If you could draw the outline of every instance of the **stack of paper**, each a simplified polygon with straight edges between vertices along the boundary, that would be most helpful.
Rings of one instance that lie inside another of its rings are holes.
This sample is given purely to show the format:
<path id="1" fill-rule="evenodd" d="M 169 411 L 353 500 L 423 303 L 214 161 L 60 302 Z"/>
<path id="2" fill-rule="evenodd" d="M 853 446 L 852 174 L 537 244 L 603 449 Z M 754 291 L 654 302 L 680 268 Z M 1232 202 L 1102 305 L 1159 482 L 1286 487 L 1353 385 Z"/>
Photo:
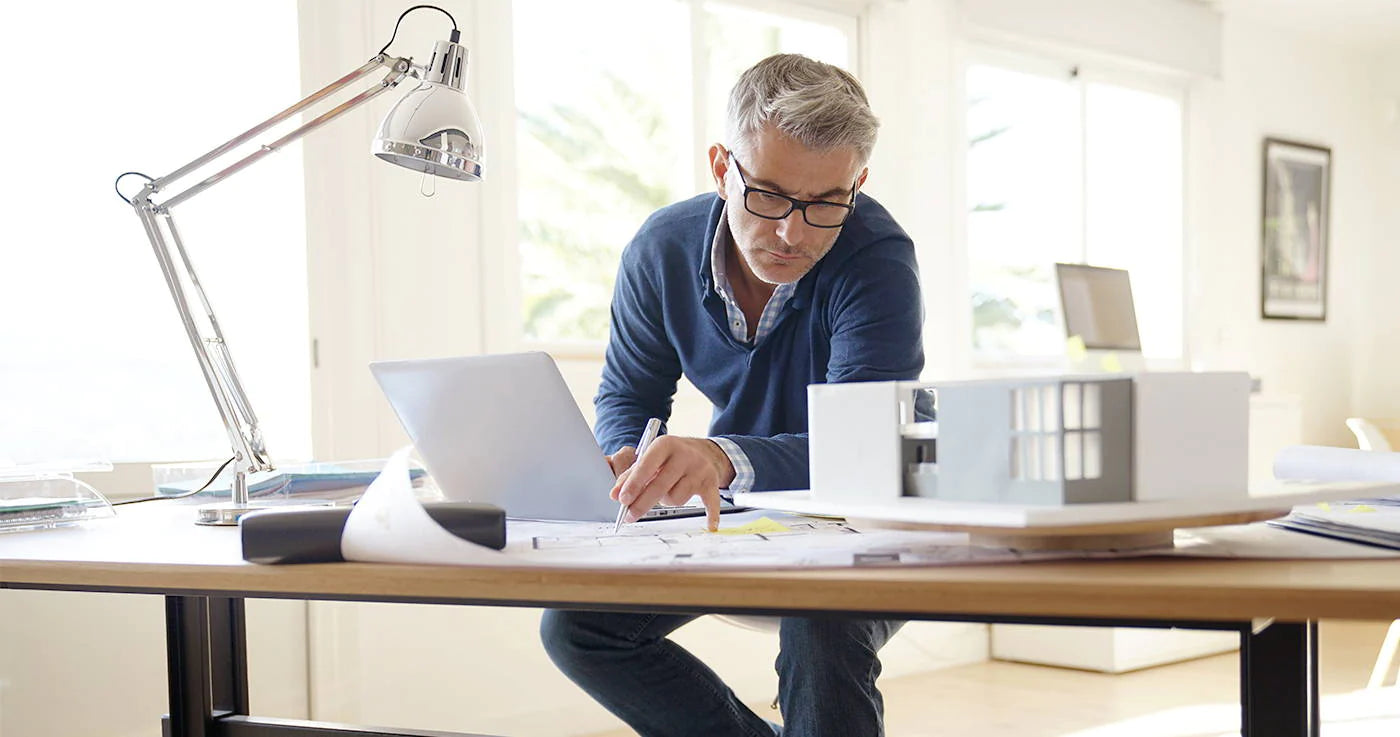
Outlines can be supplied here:
<path id="1" fill-rule="evenodd" d="M 1326 503 L 1308 507 L 1296 507 L 1289 516 L 1267 523 L 1280 528 L 1391 549 L 1400 549 L 1400 501 L 1392 499 L 1349 502 Z"/>

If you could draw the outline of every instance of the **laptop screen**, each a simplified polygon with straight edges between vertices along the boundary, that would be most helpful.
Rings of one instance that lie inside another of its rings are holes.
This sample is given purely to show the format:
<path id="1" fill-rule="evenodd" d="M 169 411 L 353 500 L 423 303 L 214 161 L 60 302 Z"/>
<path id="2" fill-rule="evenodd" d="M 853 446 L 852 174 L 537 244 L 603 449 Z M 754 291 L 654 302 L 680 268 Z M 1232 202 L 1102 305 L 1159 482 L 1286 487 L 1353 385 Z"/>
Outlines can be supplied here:
<path id="1" fill-rule="evenodd" d="M 1081 336 L 1087 349 L 1140 351 L 1141 347 L 1129 276 L 1126 270 L 1076 264 L 1056 263 L 1056 274 L 1067 337 Z"/>

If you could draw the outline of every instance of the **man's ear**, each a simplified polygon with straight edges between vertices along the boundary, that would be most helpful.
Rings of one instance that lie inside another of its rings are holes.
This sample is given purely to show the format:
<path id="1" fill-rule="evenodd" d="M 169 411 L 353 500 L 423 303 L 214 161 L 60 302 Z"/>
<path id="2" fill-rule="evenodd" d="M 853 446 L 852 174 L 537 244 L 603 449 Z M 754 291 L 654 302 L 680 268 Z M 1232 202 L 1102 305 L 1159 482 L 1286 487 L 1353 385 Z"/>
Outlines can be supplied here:
<path id="1" fill-rule="evenodd" d="M 725 180 L 730 159 L 728 151 L 721 145 L 717 143 L 711 146 L 708 153 L 711 172 L 718 194 L 723 199 L 727 199 Z"/>
<path id="2" fill-rule="evenodd" d="M 864 167 L 857 178 L 855 188 L 858 193 L 861 190 L 868 176 L 869 171 L 868 167 Z"/>

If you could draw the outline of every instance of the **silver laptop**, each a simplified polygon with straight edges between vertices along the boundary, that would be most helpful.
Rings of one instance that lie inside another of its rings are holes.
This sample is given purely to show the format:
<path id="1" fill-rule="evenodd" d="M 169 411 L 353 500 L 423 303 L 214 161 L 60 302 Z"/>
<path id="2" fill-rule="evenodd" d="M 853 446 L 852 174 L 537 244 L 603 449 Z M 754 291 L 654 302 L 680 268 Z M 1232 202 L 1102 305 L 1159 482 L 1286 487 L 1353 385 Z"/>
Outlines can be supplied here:
<path id="1" fill-rule="evenodd" d="M 608 496 L 615 479 L 605 458 L 552 358 L 543 352 L 515 354 L 373 362 L 369 367 L 435 481 L 449 500 L 490 503 L 502 507 L 511 518 L 613 522 L 620 507 Z M 645 518 L 703 513 L 703 507 L 659 507 Z"/>

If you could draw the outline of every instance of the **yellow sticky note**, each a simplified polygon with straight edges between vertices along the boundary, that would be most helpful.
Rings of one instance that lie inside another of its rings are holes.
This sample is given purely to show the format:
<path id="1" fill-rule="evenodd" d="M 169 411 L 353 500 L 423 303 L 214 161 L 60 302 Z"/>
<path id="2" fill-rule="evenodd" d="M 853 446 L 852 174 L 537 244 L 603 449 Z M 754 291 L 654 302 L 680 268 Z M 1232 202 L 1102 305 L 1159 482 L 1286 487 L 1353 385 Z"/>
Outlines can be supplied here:
<path id="1" fill-rule="evenodd" d="M 1331 507 L 1330 504 L 1324 501 L 1325 502 L 1318 502 L 1317 505 L 1321 510 L 1326 511 L 1331 511 Z"/>
<path id="2" fill-rule="evenodd" d="M 1087 349 L 1083 337 L 1077 334 L 1071 336 L 1067 339 L 1066 350 L 1068 356 L 1071 361 L 1076 362 L 1083 361 L 1087 354 Z"/>
<path id="3" fill-rule="evenodd" d="M 1104 371 L 1108 373 L 1117 373 L 1122 371 L 1122 366 L 1117 353 L 1107 353 L 1101 359 L 1101 366 Z"/>
<path id="4" fill-rule="evenodd" d="M 787 532 L 791 530 L 782 524 L 764 516 L 759 519 L 738 527 L 720 529 L 714 534 L 733 535 L 772 533 Z"/>
<path id="5" fill-rule="evenodd" d="M 1348 511 L 1353 512 L 1373 512 L 1377 511 L 1372 507 L 1364 504 L 1360 504 L 1353 507 Z"/>

